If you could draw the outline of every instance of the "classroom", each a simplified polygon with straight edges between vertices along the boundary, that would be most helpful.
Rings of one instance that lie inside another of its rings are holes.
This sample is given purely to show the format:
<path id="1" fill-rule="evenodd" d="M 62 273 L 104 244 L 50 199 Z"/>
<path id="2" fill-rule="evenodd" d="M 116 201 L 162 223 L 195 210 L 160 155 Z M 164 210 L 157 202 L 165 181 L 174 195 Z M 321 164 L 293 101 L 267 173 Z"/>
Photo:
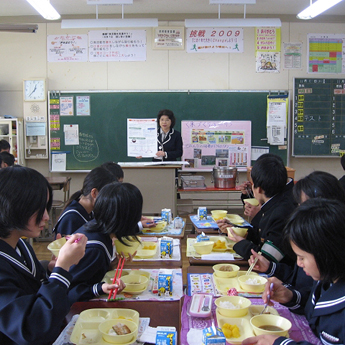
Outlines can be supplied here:
<path id="1" fill-rule="evenodd" d="M 141 119 L 156 118 L 160 109 L 171 109 L 176 117 L 176 130 L 181 132 L 192 121 L 251 121 L 251 146 L 264 148 L 282 158 L 285 165 L 293 171 L 293 179 L 297 182 L 316 170 L 330 173 L 338 179 L 345 174 L 340 162 L 340 152 L 325 154 L 294 154 L 294 96 L 297 80 L 335 79 L 334 83 L 345 85 L 345 68 L 337 73 L 311 73 L 307 71 L 310 35 L 339 38 L 345 35 L 345 0 L 310 20 L 301 20 L 295 16 L 309 5 L 309 0 L 237 0 L 229 4 L 227 0 L 124 0 L 105 6 L 108 0 L 49 0 L 62 17 L 57 20 L 46 20 L 29 4 L 29 0 L 12 0 L 0 2 L 0 59 L 1 63 L 0 104 L 0 122 L 9 118 L 22 120 L 15 135 L 23 137 L 18 142 L 22 165 L 36 170 L 49 180 L 59 199 L 67 197 L 58 181 L 68 179 L 68 196 L 79 191 L 88 172 L 105 161 L 122 162 L 139 162 L 135 157 L 127 157 L 126 127 L 128 118 Z M 239 53 L 220 52 L 206 53 L 188 53 L 187 37 L 191 29 L 185 25 L 185 19 L 216 19 L 220 17 L 233 19 L 280 19 L 280 65 L 276 74 L 265 71 L 258 72 L 255 26 L 242 26 L 243 44 Z M 181 185 L 181 173 L 177 176 L 175 165 L 151 167 L 131 167 L 124 165 L 125 181 L 137 185 L 144 197 L 142 215 L 159 217 L 161 208 L 173 209 L 173 218 L 179 215 L 183 218 L 184 232 L 194 231 L 194 238 L 202 232 L 189 218 L 190 213 L 197 214 L 197 206 L 209 205 L 193 200 L 197 195 L 182 190 L 176 193 L 175 177 Z M 68 61 L 53 60 L 49 51 L 51 47 L 49 40 L 91 35 L 111 30 L 139 30 L 145 33 L 145 57 L 137 60 L 111 61 L 104 59 Z M 60 126 L 79 124 L 95 130 L 102 145 L 96 161 L 85 164 L 76 159 L 67 169 L 52 169 L 53 156 L 60 151 L 70 154 L 71 149 L 63 144 L 63 134 L 53 129 L 55 118 L 54 105 L 60 96 L 76 98 L 86 96 L 91 98 L 92 116 L 61 116 Z M 158 28 L 183 30 L 183 46 L 178 49 L 158 48 L 154 45 L 156 32 L 154 27 L 96 27 L 62 28 L 60 20 L 85 19 L 96 20 L 96 15 L 99 19 L 118 18 L 158 18 Z M 266 95 L 278 96 L 287 94 L 287 135 L 279 146 L 268 144 L 266 129 Z M 215 199 L 211 206 L 232 211 L 245 217 L 239 194 L 215 194 L 201 197 Z M 212 265 L 203 273 L 199 257 L 183 258 L 193 246 L 179 234 L 174 237 L 174 244 L 185 241 L 179 260 L 189 262 L 194 279 L 200 279 L 202 273 L 212 276 Z M 44 101 L 33 102 L 25 100 L 25 81 L 45 80 Z M 174 317 L 173 323 L 178 325 L 190 319 L 185 306 L 168 302 L 169 298 L 165 295 L 167 311 L 175 315 L 182 307 L 182 316 Z M 295 67 L 289 66 L 283 58 L 289 43 L 299 47 L 300 60 Z M 212 168 L 203 170 L 193 169 L 190 174 L 203 176 L 208 187 L 213 186 Z M 238 169 L 237 184 L 239 185 L 248 179 L 248 168 Z M 149 301 L 139 297 L 139 315 L 149 308 Z M 15 26 L 37 26 L 34 33 L 15 31 Z M 184 329 L 177 343 L 187 345 L 188 330 Z M 274 306 L 283 317 L 291 312 L 275 302 Z M 37 145 L 37 134 L 42 138 L 42 149 L 35 152 L 29 147 Z M 247 260 L 237 259 L 241 271 L 249 268 Z M 74 308 L 73 313 L 78 314 L 91 306 L 92 302 L 87 302 L 86 306 Z M 143 262 L 131 262 L 128 268 L 141 270 Z M 173 261 L 163 268 L 175 270 L 182 268 Z M 59 216 L 60 209 L 53 214 L 49 232 Z M 30 127 L 29 115 L 38 118 L 34 127 Z M 146 265 L 156 274 L 157 261 Z M 156 198 L 148 197 L 156 187 L 160 189 Z M 313 333 L 308 331 L 308 342 L 317 341 Z M 61 145 L 54 153 L 54 141 L 58 140 Z M 131 301 L 124 301 L 125 308 L 132 309 Z M 204 297 L 194 303 L 206 304 Z M 152 320 L 159 322 L 160 311 Z M 184 298 L 192 304 L 192 295 Z M 256 160 L 252 159 L 247 168 L 254 165 Z M 107 308 L 102 301 L 97 308 Z M 218 231 L 208 235 L 218 236 Z M 225 200 L 232 203 L 226 207 Z M 117 302 L 115 308 L 123 307 Z M 73 319 L 70 312 L 68 321 Z"/>

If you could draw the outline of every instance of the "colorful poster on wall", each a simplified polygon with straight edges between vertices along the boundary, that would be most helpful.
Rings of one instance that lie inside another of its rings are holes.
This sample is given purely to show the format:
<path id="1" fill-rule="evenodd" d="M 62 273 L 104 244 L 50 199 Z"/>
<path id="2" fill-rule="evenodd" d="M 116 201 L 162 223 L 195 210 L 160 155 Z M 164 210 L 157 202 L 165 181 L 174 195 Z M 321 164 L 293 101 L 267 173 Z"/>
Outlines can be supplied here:
<path id="1" fill-rule="evenodd" d="M 88 42 L 86 34 L 82 35 L 47 35 L 47 54 L 48 62 L 84 62 L 88 61 Z"/>
<path id="2" fill-rule="evenodd" d="M 72 116 L 74 115 L 73 100 L 73 96 L 69 97 L 60 97 L 60 115 L 63 116 Z"/>
<path id="3" fill-rule="evenodd" d="M 269 51 L 272 52 L 280 52 L 281 48 L 281 32 L 280 28 L 268 27 L 259 27 L 261 28 L 256 28 L 255 33 L 255 41 L 256 43 L 255 48 L 256 52 L 260 51 L 265 52 Z"/>
<path id="4" fill-rule="evenodd" d="M 283 43 L 284 51 L 283 53 L 284 57 L 283 56 L 284 61 L 283 64 L 284 64 L 283 68 L 286 69 L 300 69 L 302 66 L 302 43 L 299 42 L 295 43 L 285 42 L 287 43 Z"/>
<path id="5" fill-rule="evenodd" d="M 90 116 L 90 96 L 76 96 L 76 106 L 77 116 Z"/>
<path id="6" fill-rule="evenodd" d="M 257 52 L 256 55 L 256 72 L 259 73 L 279 73 L 280 71 L 280 53 L 274 52 Z"/>
<path id="7" fill-rule="evenodd" d="M 114 61 L 146 61 L 146 30 L 116 30 L 106 31 L 99 30 L 95 31 L 89 31 L 89 62 Z"/>
<path id="8" fill-rule="evenodd" d="M 164 27 L 158 26 L 160 27 L 154 28 L 153 46 L 152 44 L 152 49 L 158 49 L 179 50 L 184 49 L 184 27 Z"/>
<path id="9" fill-rule="evenodd" d="M 187 53 L 243 53 L 244 49 L 243 36 L 243 28 L 188 28 L 186 34 L 186 39 Z"/>
<path id="10" fill-rule="evenodd" d="M 235 166 L 239 168 L 245 168 L 250 165 L 251 159 L 251 121 L 181 121 L 181 130 L 184 147 L 182 160 L 189 162 L 190 166 L 183 169 L 185 170 L 212 170 L 214 166 Z"/>
<path id="11" fill-rule="evenodd" d="M 307 73 L 345 73 L 345 64 L 343 56 L 345 53 L 345 34 L 307 34 L 307 41 L 308 45 L 307 49 L 308 63 Z"/>

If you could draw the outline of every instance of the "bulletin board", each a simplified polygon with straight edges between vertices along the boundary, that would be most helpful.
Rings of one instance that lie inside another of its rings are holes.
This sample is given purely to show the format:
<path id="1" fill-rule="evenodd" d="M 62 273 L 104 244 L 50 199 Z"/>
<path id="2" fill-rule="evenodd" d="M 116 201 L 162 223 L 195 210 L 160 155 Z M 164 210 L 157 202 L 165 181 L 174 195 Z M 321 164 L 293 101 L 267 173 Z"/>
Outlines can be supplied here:
<path id="1" fill-rule="evenodd" d="M 293 156 L 326 157 L 339 157 L 340 153 L 345 151 L 345 79 L 335 78 L 294 78 L 294 85 L 293 130 L 293 148 L 292 152 Z"/>
<path id="2" fill-rule="evenodd" d="M 238 168 L 245 168 L 250 166 L 251 160 L 251 121 L 182 121 L 182 137 L 184 145 L 183 160 L 189 161 L 189 166 L 183 168 L 185 170 L 211 170 L 215 166 L 235 166 Z"/>

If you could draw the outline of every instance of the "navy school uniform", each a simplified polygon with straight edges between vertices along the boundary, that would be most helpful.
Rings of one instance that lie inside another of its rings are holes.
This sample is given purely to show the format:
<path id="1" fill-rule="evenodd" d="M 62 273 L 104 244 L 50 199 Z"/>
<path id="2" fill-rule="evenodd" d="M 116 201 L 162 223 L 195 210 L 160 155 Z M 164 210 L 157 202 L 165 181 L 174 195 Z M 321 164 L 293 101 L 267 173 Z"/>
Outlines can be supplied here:
<path id="1" fill-rule="evenodd" d="M 39 345 L 52 343 L 58 336 L 61 331 L 65 317 L 68 313 L 70 308 L 70 303 L 68 297 L 68 288 L 70 284 L 71 276 L 69 273 L 61 268 L 55 268 L 48 279 L 42 266 L 37 259 L 31 246 L 20 238 L 17 246 L 21 254 L 20 256 L 15 249 L 0 239 L 0 345 L 12 344 L 29 345 Z"/>
<path id="2" fill-rule="evenodd" d="M 305 308 L 306 317 L 312 330 L 316 336 L 320 338 L 321 342 L 326 345 L 340 344 L 344 344 L 345 340 L 345 280 L 341 280 L 333 284 L 326 289 L 326 285 L 319 281 L 314 283 L 313 289 Z M 280 336 L 274 343 L 274 345 L 299 344 L 310 344 L 305 341 L 297 342 Z"/>
<path id="3" fill-rule="evenodd" d="M 72 274 L 72 280 L 69 293 L 69 298 L 72 303 L 79 301 L 86 301 L 99 296 L 103 294 L 102 287 L 102 280 L 105 274 L 109 270 L 110 262 L 114 259 L 115 250 L 113 246 L 112 241 L 109 235 L 96 232 L 87 232 L 87 224 L 84 225 L 75 232 L 84 234 L 88 239 L 84 257 L 80 260 L 78 264 L 71 267 L 69 272 Z M 89 224 L 93 224 L 96 220 L 92 220 Z"/>
<path id="4" fill-rule="evenodd" d="M 93 218 L 93 214 L 88 214 L 84 207 L 76 200 L 73 200 L 69 206 L 65 209 L 59 218 L 53 230 L 55 234 L 59 233 L 63 235 L 70 235 L 74 233 L 78 229 Z"/>
<path id="5" fill-rule="evenodd" d="M 181 133 L 172 128 L 173 129 L 170 129 L 166 137 L 162 143 L 161 139 L 160 130 L 158 127 L 157 137 L 158 151 L 163 151 L 167 153 L 167 158 L 163 157 L 163 161 L 176 161 L 178 157 L 182 157 L 183 151 L 183 145 L 182 140 Z M 153 161 L 161 161 L 161 159 L 153 159 Z"/>

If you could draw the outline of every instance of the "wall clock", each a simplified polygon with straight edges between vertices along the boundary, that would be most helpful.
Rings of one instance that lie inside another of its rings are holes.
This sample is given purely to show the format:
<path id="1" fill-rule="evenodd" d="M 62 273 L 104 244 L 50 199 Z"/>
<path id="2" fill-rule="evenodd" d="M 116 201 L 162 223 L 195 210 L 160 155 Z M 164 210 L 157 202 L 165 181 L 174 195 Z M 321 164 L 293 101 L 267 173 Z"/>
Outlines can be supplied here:
<path id="1" fill-rule="evenodd" d="M 24 101 L 45 101 L 46 99 L 46 83 L 45 79 L 28 79 L 23 81 L 24 86 L 23 87 L 24 97 Z"/>

